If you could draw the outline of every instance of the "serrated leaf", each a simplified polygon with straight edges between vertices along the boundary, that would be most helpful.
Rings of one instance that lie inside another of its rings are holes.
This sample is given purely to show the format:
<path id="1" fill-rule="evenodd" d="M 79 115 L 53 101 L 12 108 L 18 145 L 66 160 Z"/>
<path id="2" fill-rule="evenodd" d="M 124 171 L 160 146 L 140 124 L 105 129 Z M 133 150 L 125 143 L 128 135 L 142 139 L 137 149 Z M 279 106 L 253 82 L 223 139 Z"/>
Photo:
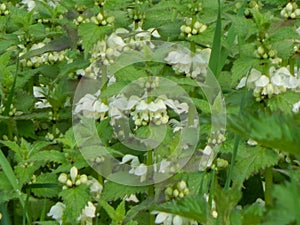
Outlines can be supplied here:
<path id="1" fill-rule="evenodd" d="M 300 189 L 299 184 L 293 179 L 291 179 L 291 182 L 288 182 L 283 185 L 277 185 L 274 189 L 273 194 L 272 194 L 276 201 L 274 205 L 268 213 L 263 224 L 264 225 L 283 224 L 281 225 L 294 224 L 300 224 L 300 213 L 299 215 L 300 208 L 300 204 L 299 200 L 300 196 Z"/>
<path id="2" fill-rule="evenodd" d="M 155 206 L 150 210 L 155 211 L 159 211 L 173 214 L 197 221 L 197 222 L 206 224 L 208 220 L 208 218 L 210 214 L 208 211 L 208 204 L 203 197 L 197 196 L 191 196 L 181 199 L 175 200 L 157 205 Z"/>
<path id="3" fill-rule="evenodd" d="M 35 196 L 43 198 L 52 198 L 57 196 L 61 189 L 62 188 L 58 186 L 57 188 L 46 188 L 48 187 L 42 188 L 36 188 L 32 189 L 32 193 L 33 192 Z M 41 184 L 46 183 L 50 183 L 54 184 L 57 183 L 57 175 L 53 173 L 44 173 L 40 175 L 39 175 L 36 180 L 36 183 Z"/>
<path id="4" fill-rule="evenodd" d="M 121 223 L 124 218 L 124 215 L 119 213 L 120 212 L 118 212 L 110 205 L 105 201 L 104 202 L 101 198 L 99 201 L 99 203 L 105 210 L 109 216 L 112 220 L 113 225 L 114 224 L 118 224 Z M 121 204 L 123 204 L 122 201 Z"/>
<path id="5" fill-rule="evenodd" d="M 243 181 L 250 177 L 252 174 L 257 172 L 261 169 L 263 169 L 267 167 L 275 165 L 278 161 L 279 159 L 279 155 L 273 150 L 260 147 L 254 147 L 242 146 L 244 147 L 239 147 L 239 151 L 237 157 L 236 162 L 234 166 L 233 173 L 233 182 L 239 185 L 240 185 L 244 182 Z"/>
<path id="6" fill-rule="evenodd" d="M 61 192 L 60 192 L 59 196 L 63 198 L 63 202 L 66 206 L 66 208 L 64 212 L 63 219 L 66 223 L 77 224 L 77 219 L 80 215 L 82 211 L 82 210 L 87 204 L 87 203 L 90 199 L 89 187 L 86 185 L 79 185 L 78 187 L 66 189 Z"/>
<path id="7" fill-rule="evenodd" d="M 93 45 L 99 40 L 100 40 L 105 37 L 104 36 L 108 34 L 112 31 L 112 27 L 106 26 L 102 26 L 100 27 L 95 24 L 91 23 L 81 23 L 78 29 L 78 34 L 81 38 L 82 40 L 82 45 L 85 51 L 85 53 L 86 55 L 88 51 L 92 49 Z"/>
<path id="8" fill-rule="evenodd" d="M 120 199 L 123 199 L 126 195 L 129 196 L 132 194 L 134 194 L 146 192 L 148 191 L 148 187 L 146 186 L 129 186 L 116 183 L 109 181 L 108 182 L 104 184 L 104 187 L 101 198 L 104 200 L 108 201 L 112 201 Z"/>
<path id="9" fill-rule="evenodd" d="M 300 155 L 300 142 L 299 138 L 300 134 L 299 125 L 300 127 L 300 122 L 296 116 L 279 113 L 272 113 L 272 116 L 268 113 L 264 113 L 260 112 L 253 115 L 249 114 L 240 116 L 242 117 L 233 116 L 229 117 L 229 123 L 232 129 L 240 135 L 246 138 L 251 138 L 263 145 L 269 147 L 287 152 L 298 155 Z"/>

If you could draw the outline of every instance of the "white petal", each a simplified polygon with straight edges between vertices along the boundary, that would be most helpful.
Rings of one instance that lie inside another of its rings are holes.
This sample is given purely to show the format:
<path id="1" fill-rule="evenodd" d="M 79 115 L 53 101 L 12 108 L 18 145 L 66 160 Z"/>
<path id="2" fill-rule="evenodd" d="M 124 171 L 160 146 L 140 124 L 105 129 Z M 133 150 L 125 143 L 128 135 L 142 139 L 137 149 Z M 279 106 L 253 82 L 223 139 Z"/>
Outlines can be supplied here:
<path id="1" fill-rule="evenodd" d="M 262 75 L 261 72 L 255 69 L 252 69 L 249 76 L 247 80 L 247 83 L 252 83 L 259 79 L 261 76 Z"/>
<path id="2" fill-rule="evenodd" d="M 181 217 L 177 215 L 173 218 L 173 225 L 182 225 L 183 224 L 183 220 L 182 217 Z"/>
<path id="3" fill-rule="evenodd" d="M 247 77 L 243 77 L 240 81 L 236 88 L 237 89 L 239 89 L 245 87 L 246 83 Z"/>
<path id="4" fill-rule="evenodd" d="M 258 87 L 265 87 L 269 82 L 270 81 L 268 77 L 264 75 L 262 75 L 259 79 L 255 81 L 255 85 Z"/>
<path id="5" fill-rule="evenodd" d="M 142 176 L 146 174 L 147 172 L 147 166 L 144 164 L 140 164 L 135 170 L 134 174 L 138 176 Z"/>
<path id="6" fill-rule="evenodd" d="M 157 214 L 155 221 L 156 224 L 158 224 L 162 223 L 166 220 L 169 215 L 168 213 L 160 212 L 161 213 Z"/>
<path id="7" fill-rule="evenodd" d="M 122 161 L 120 164 L 125 164 L 127 162 L 134 160 L 138 160 L 138 158 L 139 157 L 135 156 L 129 154 L 127 154 L 123 156 Z"/>
<path id="8" fill-rule="evenodd" d="M 66 207 L 63 203 L 59 202 L 58 202 L 53 206 L 51 207 L 50 212 L 46 215 L 50 217 L 51 217 L 56 220 L 61 220 L 63 215 L 63 211 L 64 211 Z"/>

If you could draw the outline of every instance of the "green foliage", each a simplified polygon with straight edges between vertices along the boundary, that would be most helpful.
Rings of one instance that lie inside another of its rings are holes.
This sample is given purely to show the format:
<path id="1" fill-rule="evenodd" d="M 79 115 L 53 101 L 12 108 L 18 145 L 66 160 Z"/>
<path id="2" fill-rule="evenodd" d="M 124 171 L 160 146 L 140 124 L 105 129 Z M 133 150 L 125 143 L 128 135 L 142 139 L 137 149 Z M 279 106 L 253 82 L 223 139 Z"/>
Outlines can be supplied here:
<path id="1" fill-rule="evenodd" d="M 128 197 L 132 194 L 144 193 L 147 192 L 148 188 L 147 186 L 130 186 L 119 184 L 110 181 L 104 184 L 104 189 L 102 194 L 102 198 L 106 201 L 114 201 L 119 199 L 123 199 L 126 195 Z"/>
<path id="2" fill-rule="evenodd" d="M 67 189 L 60 192 L 60 196 L 63 200 L 63 201 L 66 206 L 66 208 L 64 212 L 64 221 L 67 223 L 75 224 L 77 223 L 77 219 L 80 215 L 82 210 L 87 204 L 90 198 L 89 189 L 89 187 L 85 185 L 80 185 L 80 186 L 72 188 Z"/>
<path id="3" fill-rule="evenodd" d="M 179 215 L 186 218 L 192 219 L 200 223 L 206 223 L 211 220 L 210 216 L 208 212 L 208 204 L 203 197 L 197 196 L 189 196 L 191 197 L 187 197 L 175 201 L 175 200 L 169 202 L 163 203 L 154 207 L 153 208 L 152 210 L 165 212 L 173 214 Z"/>
<path id="4" fill-rule="evenodd" d="M 244 115 L 242 117 L 232 116 L 231 119 L 230 126 L 239 134 L 253 139 L 265 146 L 277 149 L 294 154 L 299 155 L 300 144 L 298 139 L 299 135 L 299 131 L 298 127 L 299 121 L 296 117 L 290 115 L 286 115 L 281 113 L 274 113 L 271 117 L 269 113 L 258 113 L 251 115 L 252 114 Z"/>
<path id="5" fill-rule="evenodd" d="M 268 212 L 266 217 L 265 218 L 265 222 L 261 224 L 267 225 L 270 225 L 276 223 L 285 224 L 289 224 L 293 223 L 298 224 L 300 223 L 300 219 L 299 215 L 300 205 L 298 200 L 300 196 L 299 188 L 299 184 L 297 178 L 295 179 L 291 179 L 291 181 L 287 182 L 283 185 L 276 185 L 273 192 L 273 196 L 275 200 L 275 203 L 273 208 Z"/>

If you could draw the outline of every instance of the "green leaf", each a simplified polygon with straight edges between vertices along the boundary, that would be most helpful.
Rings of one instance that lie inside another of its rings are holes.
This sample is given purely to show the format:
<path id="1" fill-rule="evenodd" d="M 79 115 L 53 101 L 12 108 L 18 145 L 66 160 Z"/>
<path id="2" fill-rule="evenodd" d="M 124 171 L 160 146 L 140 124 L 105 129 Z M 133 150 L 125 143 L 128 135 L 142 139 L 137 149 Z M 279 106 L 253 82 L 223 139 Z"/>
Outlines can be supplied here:
<path id="1" fill-rule="evenodd" d="M 109 216 L 112 220 L 113 224 L 118 224 L 122 222 L 124 218 L 125 215 L 123 214 L 121 214 L 117 211 L 120 211 L 120 209 L 118 210 L 116 210 L 110 205 L 105 201 L 101 199 L 100 198 L 99 203 L 105 210 Z M 118 207 L 119 208 L 121 204 L 121 207 L 124 207 L 124 201 L 122 201 Z"/>
<path id="2" fill-rule="evenodd" d="M 82 40 L 82 45 L 85 51 L 85 56 L 87 56 L 87 52 L 92 49 L 93 45 L 97 43 L 96 42 L 104 38 L 104 36 L 108 34 L 112 31 L 112 27 L 106 26 L 102 26 L 100 27 L 95 24 L 91 23 L 81 23 L 78 29 L 78 33 Z"/>
<path id="3" fill-rule="evenodd" d="M 112 201 L 120 199 L 123 199 L 127 194 L 128 198 L 131 194 L 134 194 L 146 192 L 148 191 L 148 187 L 146 186 L 129 186 L 116 183 L 109 181 L 104 184 L 104 187 L 101 198 L 106 201 Z"/>
<path id="4" fill-rule="evenodd" d="M 233 182 L 239 185 L 242 185 L 243 181 L 250 177 L 252 174 L 257 172 L 261 169 L 277 164 L 279 157 L 278 153 L 277 153 L 273 150 L 265 148 L 259 147 L 254 147 L 246 146 L 244 143 L 244 146 L 240 146 L 236 161 L 233 170 Z"/>
<path id="5" fill-rule="evenodd" d="M 206 224 L 209 219 L 210 215 L 208 211 L 208 204 L 203 197 L 199 196 L 190 196 L 182 199 L 174 200 L 154 206 L 151 210 L 154 211 L 159 211 L 174 214 L 190 219 L 197 221 L 197 222 Z"/>
<path id="6" fill-rule="evenodd" d="M 280 113 L 268 113 L 258 112 L 254 114 L 245 114 L 240 117 L 234 116 L 229 117 L 230 127 L 236 132 L 240 135 L 246 138 L 251 138 L 253 139 L 262 145 L 294 154 L 300 155 L 300 142 L 299 138 L 300 134 L 299 125 L 300 127 L 300 122 L 299 118 L 293 115 L 289 115 Z"/>
<path id="7" fill-rule="evenodd" d="M 212 50 L 209 62 L 209 67 L 214 75 L 217 77 L 219 77 L 220 72 L 222 68 L 220 68 L 221 52 L 221 44 L 222 30 L 221 15 L 221 11 L 220 0 L 218 0 L 218 10 L 216 26 L 214 36 L 212 47 Z"/>
<path id="8" fill-rule="evenodd" d="M 57 187 L 50 187 L 44 186 L 46 187 L 41 186 L 41 188 L 33 188 L 32 191 L 33 192 L 35 196 L 42 198 L 52 198 L 57 196 L 61 189 L 61 187 L 57 185 Z M 36 183 L 41 185 L 46 184 L 56 184 L 57 182 L 57 178 L 56 174 L 52 173 L 42 173 L 44 174 L 39 175 L 36 180 Z"/>
<path id="9" fill-rule="evenodd" d="M 264 225 L 283 224 L 281 225 L 296 224 L 300 224 L 300 204 L 299 200 L 300 196 L 300 187 L 298 182 L 292 178 L 290 182 L 285 183 L 285 185 L 276 185 L 272 194 L 275 199 L 275 204 L 268 213 L 263 224 Z"/>
<path id="10" fill-rule="evenodd" d="M 66 206 L 63 217 L 63 221 L 65 221 L 65 223 L 77 224 L 77 219 L 80 215 L 82 211 L 82 210 L 87 204 L 87 203 L 90 199 L 89 187 L 86 185 L 79 185 L 78 187 L 66 189 L 61 192 L 60 192 L 59 196 L 62 197 L 63 201 Z"/>

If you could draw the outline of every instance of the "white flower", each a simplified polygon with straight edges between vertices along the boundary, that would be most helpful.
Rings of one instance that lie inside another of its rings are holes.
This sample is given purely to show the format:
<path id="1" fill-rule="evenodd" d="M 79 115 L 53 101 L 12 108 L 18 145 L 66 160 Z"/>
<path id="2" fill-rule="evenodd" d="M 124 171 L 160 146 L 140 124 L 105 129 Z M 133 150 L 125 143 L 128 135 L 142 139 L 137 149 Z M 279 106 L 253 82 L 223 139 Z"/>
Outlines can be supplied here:
<path id="1" fill-rule="evenodd" d="M 187 219 L 178 215 L 174 215 L 169 213 L 161 212 L 154 212 L 152 213 L 156 214 L 155 224 L 172 225 L 197 225 L 197 222 L 193 221 L 194 220 Z"/>
<path id="2" fill-rule="evenodd" d="M 31 11 L 35 8 L 36 4 L 34 0 L 22 0 L 21 3 L 25 5 L 27 5 L 27 10 L 30 11 Z"/>
<path id="3" fill-rule="evenodd" d="M 173 218 L 172 214 L 161 212 L 159 212 L 156 217 L 155 222 L 157 224 L 161 224 L 163 223 L 165 225 L 171 225 L 172 223 L 172 216 Z"/>
<path id="4" fill-rule="evenodd" d="M 166 62 L 171 65 L 174 70 L 179 73 L 185 73 L 187 77 L 188 76 L 192 76 L 190 77 L 195 78 L 198 76 L 203 75 L 205 76 L 207 72 L 208 64 L 211 52 L 211 49 L 207 48 L 200 51 L 194 54 L 184 49 L 169 52 L 168 56 L 165 59 Z"/>
<path id="5" fill-rule="evenodd" d="M 296 31 L 300 36 L 300 25 L 296 30 Z"/>
<path id="6" fill-rule="evenodd" d="M 62 221 L 63 213 L 66 207 L 63 203 L 59 202 L 58 202 L 53 206 L 52 206 L 48 214 L 46 215 L 50 217 L 51 217 L 57 221 L 60 225 L 62 225 Z"/>
<path id="7" fill-rule="evenodd" d="M 76 105 L 74 111 L 75 114 L 82 113 L 84 117 L 98 119 L 100 118 L 101 120 L 105 117 L 106 113 L 109 109 L 109 107 L 105 104 L 96 98 L 97 94 L 98 93 L 93 94 L 95 95 L 87 94 L 79 100 L 79 101 Z"/>
<path id="8" fill-rule="evenodd" d="M 93 203 L 89 201 L 87 207 L 86 205 L 84 209 L 83 208 L 81 215 L 76 219 L 79 221 L 83 224 L 84 223 L 86 225 L 93 225 L 92 220 L 95 216 L 96 208 Z"/>
<path id="9" fill-rule="evenodd" d="M 122 48 L 126 46 L 126 45 L 122 38 L 115 33 L 112 33 L 107 40 L 107 45 L 108 43 L 109 48 L 117 50 L 122 50 Z"/>
<path id="10" fill-rule="evenodd" d="M 299 113 L 300 104 L 300 100 L 299 102 L 297 102 L 294 104 L 293 105 L 292 111 L 295 113 Z"/>
<path id="11" fill-rule="evenodd" d="M 127 202 L 133 202 L 138 203 L 139 201 L 139 200 L 136 196 L 135 194 L 131 194 L 128 198 L 126 194 L 125 199 Z"/>
<path id="12" fill-rule="evenodd" d="M 88 182 L 88 183 L 90 186 L 90 191 L 92 194 L 96 194 L 98 196 L 100 195 L 103 189 L 103 186 L 97 181 L 99 180 L 97 180 L 93 178 L 93 179 Z"/>
<path id="13" fill-rule="evenodd" d="M 129 155 L 131 154 L 127 154 L 123 156 L 122 161 L 120 164 L 124 164 L 131 161 L 130 166 L 131 164 L 131 170 L 130 168 L 129 174 L 133 174 L 140 177 L 140 181 L 143 182 L 145 181 L 147 173 L 148 168 L 147 167 L 145 164 L 139 162 L 139 160 L 137 156 Z"/>
<path id="14" fill-rule="evenodd" d="M 163 159 L 160 163 L 160 167 L 158 172 L 161 173 L 166 173 L 170 168 L 171 162 L 166 160 L 167 159 Z"/>

